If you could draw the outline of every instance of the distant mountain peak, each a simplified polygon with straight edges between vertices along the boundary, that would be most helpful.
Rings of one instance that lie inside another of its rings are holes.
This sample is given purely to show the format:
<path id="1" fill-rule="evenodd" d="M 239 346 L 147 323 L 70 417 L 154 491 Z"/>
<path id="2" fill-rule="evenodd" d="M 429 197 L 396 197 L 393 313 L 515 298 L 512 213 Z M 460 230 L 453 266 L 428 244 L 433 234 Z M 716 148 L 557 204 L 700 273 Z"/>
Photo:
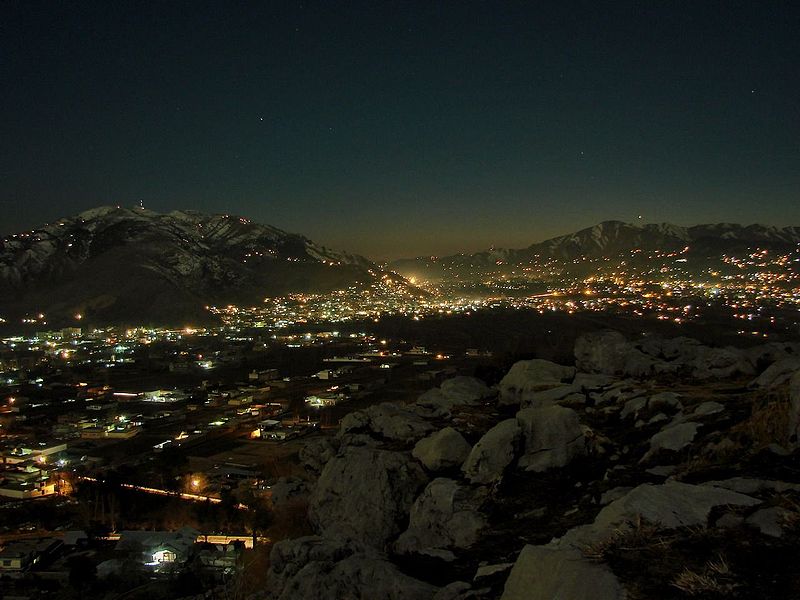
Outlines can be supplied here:
<path id="1" fill-rule="evenodd" d="M 617 220 L 607 220 L 583 229 L 535 243 L 523 249 L 503 249 L 494 247 L 490 250 L 476 253 L 438 257 L 434 264 L 426 257 L 396 261 L 390 266 L 402 274 L 440 278 L 459 272 L 463 275 L 469 272 L 494 269 L 500 259 L 507 266 L 525 266 L 535 259 L 550 258 L 568 262 L 582 259 L 621 258 L 636 250 L 653 251 L 682 251 L 688 247 L 696 254 L 718 255 L 723 252 L 739 252 L 750 247 L 764 246 L 778 248 L 793 247 L 800 243 L 800 228 L 725 223 L 709 224 L 686 227 L 668 223 L 629 223 Z"/>
<path id="2" fill-rule="evenodd" d="M 177 322 L 204 317 L 205 304 L 234 302 L 255 305 L 268 296 L 295 292 L 319 292 L 373 279 L 381 270 L 364 257 L 325 248 L 301 236 L 236 215 L 204 213 L 184 210 L 161 213 L 142 207 L 99 206 L 29 232 L 6 236 L 0 243 L 0 316 L 15 315 L 39 311 L 61 316 L 79 312 L 96 317 L 97 321 Z"/>

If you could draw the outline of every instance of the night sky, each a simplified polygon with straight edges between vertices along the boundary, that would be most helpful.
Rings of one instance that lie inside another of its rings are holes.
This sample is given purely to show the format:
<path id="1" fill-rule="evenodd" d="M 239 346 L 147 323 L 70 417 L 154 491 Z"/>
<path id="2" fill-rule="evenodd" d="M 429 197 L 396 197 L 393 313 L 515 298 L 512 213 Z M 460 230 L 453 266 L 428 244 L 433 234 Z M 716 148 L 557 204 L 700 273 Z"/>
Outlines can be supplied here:
<path id="1" fill-rule="evenodd" d="M 519 247 L 608 219 L 693 223 L 722 221 L 800 226 L 800 2 L 478 2 L 417 3 L 369 2 L 44 2 L 4 0 L 0 12 L 0 234 L 23 230 L 100 204 L 143 205 L 158 211 L 189 208 L 238 214 L 309 236 L 322 244 L 380 258 L 479 250 L 491 246 Z"/>

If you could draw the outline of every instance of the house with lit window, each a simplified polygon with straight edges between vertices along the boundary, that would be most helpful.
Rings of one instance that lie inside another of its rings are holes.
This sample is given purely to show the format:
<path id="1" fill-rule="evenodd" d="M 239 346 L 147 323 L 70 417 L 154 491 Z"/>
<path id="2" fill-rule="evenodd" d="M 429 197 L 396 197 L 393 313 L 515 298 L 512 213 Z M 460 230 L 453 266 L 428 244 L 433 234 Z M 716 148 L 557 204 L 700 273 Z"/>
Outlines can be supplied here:
<path id="1" fill-rule="evenodd" d="M 50 538 L 13 541 L 0 550 L 0 572 L 22 572 L 42 560 L 51 560 L 55 556 L 62 544 L 61 540 Z"/>
<path id="2" fill-rule="evenodd" d="M 158 571 L 167 570 L 173 566 L 186 563 L 191 557 L 200 532 L 190 527 L 185 527 L 177 531 L 124 531 L 120 533 L 120 538 L 115 548 L 117 552 L 126 553 L 141 560 L 144 565 Z"/>
<path id="3" fill-rule="evenodd" d="M 56 478 L 38 461 L 28 460 L 23 462 L 3 466 L 0 470 L 0 496 L 18 499 L 36 498 L 57 493 Z"/>

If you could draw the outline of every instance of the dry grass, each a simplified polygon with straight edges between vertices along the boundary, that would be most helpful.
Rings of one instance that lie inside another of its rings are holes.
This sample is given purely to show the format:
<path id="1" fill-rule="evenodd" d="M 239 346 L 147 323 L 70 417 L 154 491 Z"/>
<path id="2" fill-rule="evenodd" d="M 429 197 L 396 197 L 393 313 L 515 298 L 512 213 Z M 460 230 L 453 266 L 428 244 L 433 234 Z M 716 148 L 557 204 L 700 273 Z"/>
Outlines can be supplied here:
<path id="1" fill-rule="evenodd" d="M 659 546 L 667 546 L 670 542 L 670 538 L 661 534 L 658 526 L 644 520 L 639 517 L 636 522 L 623 524 L 613 531 L 611 535 L 600 541 L 583 547 L 582 552 L 587 559 L 599 561 L 606 561 L 612 556 L 621 552 L 641 551 L 646 548 L 653 548 Z"/>
<path id="2" fill-rule="evenodd" d="M 727 596 L 740 586 L 735 580 L 727 562 L 721 554 L 716 560 L 708 561 L 702 572 L 699 572 L 686 568 L 673 580 L 672 585 L 687 595 L 692 596 L 708 595 Z"/>
<path id="3" fill-rule="evenodd" d="M 767 447 L 774 443 L 786 446 L 789 442 L 789 423 L 791 411 L 791 405 L 787 396 L 772 393 L 756 400 L 750 415 L 746 420 L 734 426 L 731 430 L 731 434 L 743 434 L 747 439 L 752 450 L 757 451 Z"/>
<path id="4" fill-rule="evenodd" d="M 791 493 L 784 493 L 776 495 L 773 499 L 776 505 L 782 508 L 786 511 L 781 517 L 781 527 L 785 533 L 794 536 L 800 535 L 800 502 L 796 501 L 797 496 Z"/>

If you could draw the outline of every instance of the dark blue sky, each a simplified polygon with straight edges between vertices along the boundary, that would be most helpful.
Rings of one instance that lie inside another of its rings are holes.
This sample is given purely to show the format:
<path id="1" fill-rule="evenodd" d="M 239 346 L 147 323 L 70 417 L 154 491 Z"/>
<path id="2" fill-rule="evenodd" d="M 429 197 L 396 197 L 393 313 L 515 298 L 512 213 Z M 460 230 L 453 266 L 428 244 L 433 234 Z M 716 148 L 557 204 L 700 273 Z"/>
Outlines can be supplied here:
<path id="1" fill-rule="evenodd" d="M 0 233 L 10 233 L 102 204 L 144 205 L 161 212 L 179 208 L 236 213 L 307 235 L 321 243 L 379 258 L 482 249 L 490 245 L 518 247 L 608 219 L 694 223 L 716 221 L 800 225 L 800 4 L 796 2 L 380 2 L 45 2 L 5 0 L 0 7 Z"/>

